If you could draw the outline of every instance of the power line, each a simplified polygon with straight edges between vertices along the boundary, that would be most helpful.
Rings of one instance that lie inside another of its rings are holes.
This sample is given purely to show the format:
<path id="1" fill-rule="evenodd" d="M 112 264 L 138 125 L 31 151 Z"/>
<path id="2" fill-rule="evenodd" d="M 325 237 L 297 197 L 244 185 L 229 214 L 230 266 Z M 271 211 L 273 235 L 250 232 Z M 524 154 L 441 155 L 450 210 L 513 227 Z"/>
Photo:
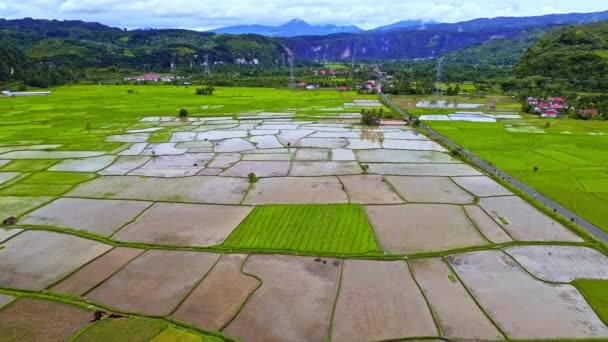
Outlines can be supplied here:
<path id="1" fill-rule="evenodd" d="M 204 78 L 208 79 L 209 78 L 211 77 L 211 72 L 209 64 L 209 58 L 208 54 L 205 54 L 204 61 L 204 67 L 205 65 L 204 74 Z"/>
<path id="2" fill-rule="evenodd" d="M 441 94 L 441 89 L 439 84 L 442 82 L 442 78 L 443 70 L 442 71 L 443 63 L 443 57 L 442 57 L 437 60 L 437 65 L 435 85 L 435 91 L 434 91 L 436 96 L 440 96 Z"/>
<path id="3" fill-rule="evenodd" d="M 294 90 L 295 90 L 297 86 L 296 85 L 295 71 L 294 64 L 294 57 L 292 53 L 289 57 L 289 66 L 290 70 L 289 83 L 288 85 L 289 89 Z"/>

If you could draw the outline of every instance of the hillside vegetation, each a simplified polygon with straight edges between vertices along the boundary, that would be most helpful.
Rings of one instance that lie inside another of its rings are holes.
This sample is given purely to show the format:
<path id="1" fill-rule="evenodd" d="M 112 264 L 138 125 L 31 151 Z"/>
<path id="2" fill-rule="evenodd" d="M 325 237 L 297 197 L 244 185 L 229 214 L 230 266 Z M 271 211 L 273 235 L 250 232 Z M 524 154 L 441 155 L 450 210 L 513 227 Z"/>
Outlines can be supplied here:
<path id="1" fill-rule="evenodd" d="M 529 78 L 533 77 L 551 79 L 553 84 L 559 84 L 562 89 L 585 91 L 602 91 L 608 89 L 608 83 L 605 76 L 608 72 L 608 23 L 596 23 L 583 26 L 574 26 L 561 28 L 541 37 L 522 57 L 515 69 L 516 75 L 520 78 Z"/>

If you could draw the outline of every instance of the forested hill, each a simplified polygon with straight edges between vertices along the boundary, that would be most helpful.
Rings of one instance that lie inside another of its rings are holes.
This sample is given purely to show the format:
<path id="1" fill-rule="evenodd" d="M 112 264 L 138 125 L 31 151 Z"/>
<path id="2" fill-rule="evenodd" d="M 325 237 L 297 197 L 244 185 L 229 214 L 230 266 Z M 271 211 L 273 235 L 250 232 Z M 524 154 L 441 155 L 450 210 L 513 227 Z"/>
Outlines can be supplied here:
<path id="1" fill-rule="evenodd" d="M 23 81 L 28 85 L 41 86 L 65 83 L 79 77 L 84 69 L 110 67 L 136 70 L 169 71 L 172 65 L 176 68 L 203 65 L 206 54 L 211 63 L 226 63 L 272 65 L 279 63 L 284 49 L 280 42 L 274 39 L 257 35 L 225 35 L 177 29 L 127 31 L 122 29 L 109 27 L 101 24 L 76 21 L 37 20 L 32 19 L 12 20 L 0 20 L 0 65 L 0 81 L 8 82 L 12 80 Z"/>
<path id="2" fill-rule="evenodd" d="M 587 90 L 608 89 L 608 23 L 596 23 L 583 26 L 564 27 L 543 36 L 526 52 L 518 63 L 515 70 L 519 78 L 549 78 L 554 82 L 559 81 L 576 90 Z"/>

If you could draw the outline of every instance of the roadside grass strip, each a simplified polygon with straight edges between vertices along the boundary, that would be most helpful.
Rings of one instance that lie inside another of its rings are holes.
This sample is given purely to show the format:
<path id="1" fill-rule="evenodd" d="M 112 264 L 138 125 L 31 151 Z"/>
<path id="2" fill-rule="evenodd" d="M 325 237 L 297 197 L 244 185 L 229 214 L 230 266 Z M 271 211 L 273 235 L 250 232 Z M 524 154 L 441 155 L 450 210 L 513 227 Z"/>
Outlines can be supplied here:
<path id="1" fill-rule="evenodd" d="M 603 322 L 608 325 L 608 280 L 604 279 L 578 279 L 572 282 L 579 290 L 590 305 Z"/>
<path id="2" fill-rule="evenodd" d="M 379 252 L 373 231 L 367 219 L 362 206 L 350 204 L 332 204 L 330 205 L 269 205 L 257 206 L 251 213 L 226 240 L 222 246 L 228 249 L 250 249 L 272 251 L 293 251 L 307 253 L 328 253 L 350 255 L 372 254 Z"/>

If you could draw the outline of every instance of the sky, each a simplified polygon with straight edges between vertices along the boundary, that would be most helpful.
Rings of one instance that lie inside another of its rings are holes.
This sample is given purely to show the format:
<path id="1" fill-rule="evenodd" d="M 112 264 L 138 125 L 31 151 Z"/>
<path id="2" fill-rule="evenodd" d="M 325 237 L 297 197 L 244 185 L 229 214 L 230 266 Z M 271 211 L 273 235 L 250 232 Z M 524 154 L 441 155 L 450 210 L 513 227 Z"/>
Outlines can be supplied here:
<path id="1" fill-rule="evenodd" d="M 234 25 L 248 24 L 279 25 L 295 18 L 302 19 L 312 24 L 356 25 L 365 29 L 369 29 L 403 20 L 433 20 L 439 22 L 455 22 L 484 17 L 509 16 L 529 16 L 558 13 L 608 11 L 608 0 L 586 0 L 581 2 L 569 0 L 384 0 L 377 1 L 363 0 L 225 0 L 218 1 L 204 0 L 11 0 L 0 0 L 0 17 L 10 19 L 29 17 L 40 19 L 64 19 L 90 21 L 96 21 L 111 26 L 130 29 L 147 27 L 160 28 L 180 28 L 204 30 Z"/>

